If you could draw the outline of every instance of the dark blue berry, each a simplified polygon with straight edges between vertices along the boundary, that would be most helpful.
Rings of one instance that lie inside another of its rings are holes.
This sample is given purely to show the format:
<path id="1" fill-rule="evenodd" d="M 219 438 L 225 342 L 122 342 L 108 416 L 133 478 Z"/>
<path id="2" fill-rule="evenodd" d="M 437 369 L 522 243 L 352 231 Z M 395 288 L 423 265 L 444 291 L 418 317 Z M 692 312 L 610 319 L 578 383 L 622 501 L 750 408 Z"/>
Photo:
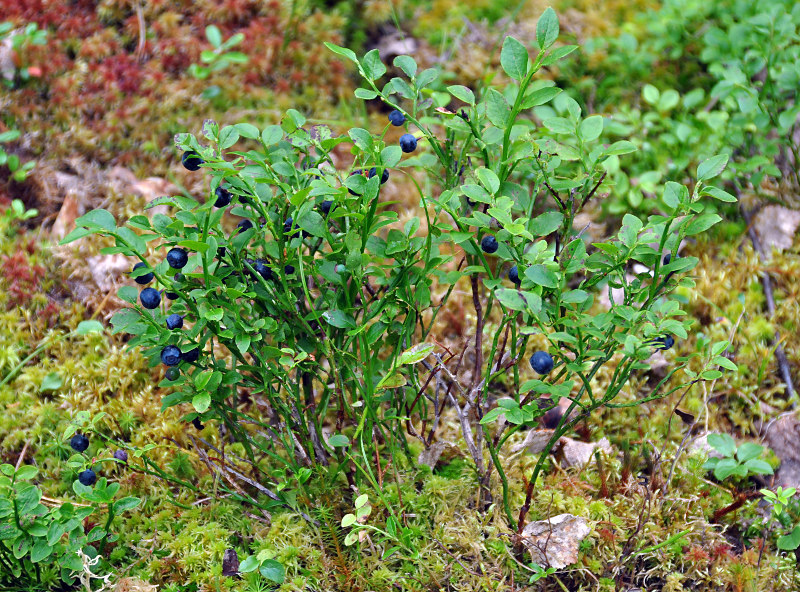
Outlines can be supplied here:
<path id="1" fill-rule="evenodd" d="M 554 362 L 552 356 L 548 353 L 544 351 L 537 351 L 530 357 L 530 364 L 533 370 L 541 375 L 546 375 L 550 373 L 554 366 Z"/>
<path id="2" fill-rule="evenodd" d="M 192 421 L 193 426 L 199 431 L 203 431 L 204 427 L 202 423 L 198 417 L 195 417 Z"/>
<path id="3" fill-rule="evenodd" d="M 188 262 L 188 255 L 186 251 L 181 248 L 176 247 L 171 249 L 167 254 L 167 261 L 170 267 L 174 269 L 182 269 Z"/>
<path id="4" fill-rule="evenodd" d="M 231 193 L 228 190 L 221 186 L 216 188 L 215 193 L 216 199 L 214 205 L 215 207 L 220 208 L 225 207 L 231 203 L 232 197 Z"/>
<path id="5" fill-rule="evenodd" d="M 239 228 L 239 232 L 243 232 L 249 229 L 253 228 L 253 223 L 248 219 L 242 219 L 237 225 L 238 230 Z"/>
<path id="6" fill-rule="evenodd" d="M 399 142 L 401 149 L 404 153 L 410 153 L 414 151 L 417 147 L 417 139 L 411 134 L 405 134 L 400 137 Z"/>
<path id="7" fill-rule="evenodd" d="M 675 342 L 674 336 L 667 335 L 662 337 L 654 339 L 652 343 L 656 349 L 661 350 L 668 350 L 674 346 Z"/>
<path id="8" fill-rule="evenodd" d="M 324 216 L 328 215 L 332 207 L 334 202 L 331 200 L 324 200 L 320 205 L 320 210 Z"/>
<path id="9" fill-rule="evenodd" d="M 127 451 L 122 449 L 119 449 L 114 452 L 113 457 L 118 460 L 122 461 L 124 463 L 128 461 L 128 455 Z"/>
<path id="10" fill-rule="evenodd" d="M 173 381 L 177 380 L 180 376 L 180 369 L 173 367 L 169 367 L 165 373 L 165 376 L 167 380 Z"/>
<path id="11" fill-rule="evenodd" d="M 144 288 L 140 294 L 140 301 L 143 307 L 147 309 L 154 309 L 158 307 L 161 301 L 161 296 L 158 290 L 151 288 Z"/>
<path id="12" fill-rule="evenodd" d="M 390 122 L 393 126 L 398 127 L 403 125 L 405 121 L 405 115 L 400 111 L 395 109 L 389 113 L 388 118 Z"/>
<path id="13" fill-rule="evenodd" d="M 255 270 L 263 279 L 268 281 L 274 278 L 273 273 L 271 268 L 266 265 L 265 260 L 260 259 L 256 260 L 254 264 L 252 264 Z"/>
<path id="14" fill-rule="evenodd" d="M 518 274 L 518 269 L 516 264 L 509 269 L 508 274 L 508 279 L 517 286 L 521 285 L 521 281 Z"/>
<path id="15" fill-rule="evenodd" d="M 81 434 L 75 434 L 70 441 L 70 446 L 77 452 L 81 453 L 88 449 L 89 445 L 89 439 L 85 435 Z"/>
<path id="16" fill-rule="evenodd" d="M 381 176 L 381 184 L 385 184 L 388 180 L 390 175 L 388 169 L 384 169 Z M 377 172 L 375 167 L 374 167 L 370 169 L 369 174 L 369 178 L 371 178 L 375 176 Z"/>
<path id="17" fill-rule="evenodd" d="M 291 275 L 295 273 L 295 269 L 294 266 L 290 265 L 286 265 L 284 269 L 285 274 L 287 275 Z"/>
<path id="18" fill-rule="evenodd" d="M 167 328 L 171 330 L 178 329 L 182 328 L 183 324 L 183 317 L 177 313 L 173 313 L 168 316 L 166 320 L 166 324 Z"/>
<path id="19" fill-rule="evenodd" d="M 174 292 L 165 292 L 165 296 L 170 300 L 175 300 L 179 298 L 179 294 Z"/>
<path id="20" fill-rule="evenodd" d="M 226 247 L 219 247 L 217 251 L 217 259 L 221 259 L 225 256 L 227 252 Z"/>
<path id="21" fill-rule="evenodd" d="M 181 359 L 181 353 L 180 349 L 176 346 L 172 345 L 167 345 L 162 351 L 160 356 L 162 363 L 168 366 L 176 366 L 180 363 Z"/>
<path id="22" fill-rule="evenodd" d="M 482 238 L 481 247 L 483 251 L 489 254 L 495 253 L 498 249 L 499 245 L 497 239 L 492 235 L 487 235 Z"/>
<path id="23" fill-rule="evenodd" d="M 94 484 L 96 480 L 96 475 L 94 471 L 90 469 L 87 469 L 78 474 L 78 479 L 81 484 L 88 487 Z"/>
<path id="24" fill-rule="evenodd" d="M 199 360 L 200 352 L 199 348 L 195 348 L 181 354 L 181 358 L 185 361 L 189 363 L 193 363 Z"/>
<path id="25" fill-rule="evenodd" d="M 200 155 L 195 151 L 188 151 L 183 153 L 182 158 L 182 163 L 185 168 L 190 171 L 197 171 L 204 162 Z"/>
<path id="26" fill-rule="evenodd" d="M 135 282 L 141 285 L 145 285 L 151 282 L 154 278 L 154 274 L 151 272 L 134 278 Z M 142 268 L 146 269 L 149 267 L 144 262 L 140 262 L 135 264 L 133 268 L 134 271 Z"/>
<path id="27" fill-rule="evenodd" d="M 670 263 L 671 259 L 671 255 L 672 254 L 668 253 L 664 256 L 663 260 L 663 264 L 666 265 L 667 265 Z"/>

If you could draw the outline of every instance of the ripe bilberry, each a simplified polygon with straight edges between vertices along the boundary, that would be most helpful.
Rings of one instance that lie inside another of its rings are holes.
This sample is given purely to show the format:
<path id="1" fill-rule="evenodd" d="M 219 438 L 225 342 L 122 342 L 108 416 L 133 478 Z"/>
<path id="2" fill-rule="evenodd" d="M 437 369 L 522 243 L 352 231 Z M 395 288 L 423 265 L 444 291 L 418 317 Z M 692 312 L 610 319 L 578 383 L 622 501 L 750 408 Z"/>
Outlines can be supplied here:
<path id="1" fill-rule="evenodd" d="M 167 261 L 170 267 L 174 269 L 181 269 L 187 264 L 188 260 L 188 256 L 187 251 L 181 248 L 176 247 L 171 249 L 167 254 Z"/>
<path id="2" fill-rule="evenodd" d="M 161 296 L 158 290 L 151 288 L 144 288 L 140 294 L 140 301 L 143 307 L 147 309 L 154 309 L 158 307 L 161 301 Z"/>
<path id="3" fill-rule="evenodd" d="M 160 356 L 162 363 L 168 366 L 176 366 L 180 363 L 181 359 L 181 353 L 180 349 L 176 346 L 172 345 L 168 345 L 162 349 Z"/>
<path id="4" fill-rule="evenodd" d="M 183 317 L 177 313 L 173 313 L 168 316 L 166 320 L 166 324 L 167 328 L 171 330 L 178 329 L 182 328 L 183 324 Z"/>
<path id="5" fill-rule="evenodd" d="M 489 254 L 495 253 L 498 249 L 499 245 L 497 239 L 492 235 L 485 235 L 481 241 L 481 247 L 483 251 Z"/>
<path id="6" fill-rule="evenodd" d="M 390 175 L 388 169 L 383 169 L 383 171 L 381 177 L 381 184 L 385 184 L 388 180 Z M 377 171 L 375 167 L 374 167 L 370 169 L 369 174 L 369 178 L 370 178 L 374 177 L 377 173 Z"/>
<path id="7" fill-rule="evenodd" d="M 183 153 L 182 158 L 182 163 L 185 168 L 190 171 L 197 171 L 204 162 L 200 155 L 195 151 L 188 151 Z"/>
<path id="8" fill-rule="evenodd" d="M 554 362 L 552 356 L 548 353 L 544 351 L 537 351 L 530 357 L 530 364 L 533 370 L 541 375 L 546 375 L 550 373 L 554 366 Z"/>
<path id="9" fill-rule="evenodd" d="M 215 189 L 215 194 L 216 198 L 214 206 L 218 208 L 223 208 L 230 204 L 232 199 L 232 194 L 228 190 L 221 186 L 220 186 Z"/>
<path id="10" fill-rule="evenodd" d="M 123 461 L 121 462 L 125 463 L 128 461 L 128 455 L 127 451 L 122 449 L 119 449 L 114 452 L 113 457 L 118 460 Z"/>
<path id="11" fill-rule="evenodd" d="M 393 126 L 398 127 L 403 125 L 405 121 L 405 115 L 400 111 L 395 109 L 389 113 L 388 118 L 390 122 Z"/>
<path id="12" fill-rule="evenodd" d="M 518 269 L 516 264 L 509 269 L 508 274 L 508 279 L 517 286 L 521 285 L 521 281 L 518 274 Z"/>
<path id="13" fill-rule="evenodd" d="M 165 292 L 165 296 L 170 300 L 175 300 L 179 298 L 179 294 L 174 292 Z"/>
<path id="14" fill-rule="evenodd" d="M 192 421 L 193 426 L 199 431 L 203 431 L 204 427 L 202 423 L 198 417 L 195 417 Z"/>
<path id="15" fill-rule="evenodd" d="M 285 274 L 287 275 L 291 275 L 295 273 L 295 269 L 293 265 L 287 264 L 284 269 Z"/>
<path id="16" fill-rule="evenodd" d="M 327 216 L 329 213 L 332 207 L 334 202 L 331 200 L 324 200 L 320 205 L 320 211 L 322 212 L 323 216 Z"/>
<path id="17" fill-rule="evenodd" d="M 239 232 L 243 232 L 249 229 L 253 228 L 253 223 L 248 219 L 242 219 L 237 225 Z"/>
<path id="18" fill-rule="evenodd" d="M 417 147 L 417 139 L 411 134 L 405 134 L 400 137 L 399 142 L 401 149 L 404 153 L 410 153 L 414 151 Z"/>
<path id="19" fill-rule="evenodd" d="M 89 439 L 83 434 L 75 434 L 70 441 L 70 445 L 76 452 L 81 453 L 88 449 L 89 445 Z"/>
<path id="20" fill-rule="evenodd" d="M 665 265 L 668 265 L 671 261 L 671 255 L 672 254 L 668 253 L 664 256 L 663 260 L 663 264 Z"/>
<path id="21" fill-rule="evenodd" d="M 185 361 L 189 363 L 195 362 L 199 359 L 200 353 L 199 348 L 196 348 L 180 354 L 181 358 Z"/>
<path id="22" fill-rule="evenodd" d="M 653 340 L 651 344 L 658 350 L 668 350 L 672 348 L 675 343 L 675 338 L 671 335 L 665 335 L 667 336 L 660 337 Z"/>
<path id="23" fill-rule="evenodd" d="M 95 472 L 91 469 L 87 469 L 78 474 L 78 479 L 81 484 L 88 487 L 94 484 L 96 480 L 96 476 Z"/>
<path id="24" fill-rule="evenodd" d="M 151 272 L 134 278 L 135 282 L 141 285 L 145 285 L 151 282 L 154 278 L 154 274 Z M 149 267 L 144 262 L 140 262 L 134 265 L 133 270 L 141 269 L 143 268 L 147 269 Z"/>

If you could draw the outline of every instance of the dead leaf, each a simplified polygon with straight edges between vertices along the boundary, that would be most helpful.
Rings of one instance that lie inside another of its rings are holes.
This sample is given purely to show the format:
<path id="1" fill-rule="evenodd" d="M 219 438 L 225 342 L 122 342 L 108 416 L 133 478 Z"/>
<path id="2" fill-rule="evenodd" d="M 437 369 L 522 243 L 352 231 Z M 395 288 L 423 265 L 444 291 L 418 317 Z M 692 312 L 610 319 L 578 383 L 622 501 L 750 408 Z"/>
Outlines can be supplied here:
<path id="1" fill-rule="evenodd" d="M 229 548 L 224 551 L 222 566 L 222 575 L 233 577 L 239 575 L 239 561 L 237 553 L 234 548 Z"/>
<path id="2" fill-rule="evenodd" d="M 765 254 L 769 257 L 773 248 L 779 251 L 791 248 L 793 244 L 795 234 L 800 223 L 800 211 L 793 210 L 777 205 L 768 205 L 760 210 L 755 216 L 753 222 L 753 227 L 758 237 Z"/>
<path id="3" fill-rule="evenodd" d="M 523 542 L 528 549 L 534 562 L 543 567 L 564 568 L 577 562 L 580 542 L 592 531 L 586 520 L 581 517 L 568 514 L 561 514 L 546 520 L 533 522 L 525 526 L 522 532 Z"/>
<path id="4" fill-rule="evenodd" d="M 51 230 L 51 236 L 56 240 L 60 240 L 75 228 L 75 221 L 78 216 L 78 203 L 73 194 L 68 194 L 65 198 L 58 215 Z"/>
<path id="5" fill-rule="evenodd" d="M 553 429 L 544 429 L 540 430 L 530 430 L 522 443 L 516 445 L 511 448 L 511 453 L 513 454 L 525 450 L 530 454 L 538 454 L 544 449 L 553 435 L 554 431 Z"/>

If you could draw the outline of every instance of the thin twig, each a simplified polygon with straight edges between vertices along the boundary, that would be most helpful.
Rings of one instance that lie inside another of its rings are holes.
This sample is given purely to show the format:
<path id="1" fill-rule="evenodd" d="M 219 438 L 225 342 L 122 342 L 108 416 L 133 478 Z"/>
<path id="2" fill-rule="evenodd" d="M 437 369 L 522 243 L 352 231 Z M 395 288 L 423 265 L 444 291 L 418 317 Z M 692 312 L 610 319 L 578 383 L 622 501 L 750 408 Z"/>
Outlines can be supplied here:
<path id="1" fill-rule="evenodd" d="M 780 333 L 776 330 L 774 339 L 775 347 L 775 355 L 778 365 L 781 377 L 786 387 L 786 395 L 794 408 L 796 393 L 792 379 L 788 360 L 782 345 L 781 340 Z M 755 231 L 752 221 L 752 213 L 742 206 L 741 211 L 748 228 L 748 234 L 758 255 L 762 264 L 767 258 L 766 254 Z M 775 317 L 775 305 L 771 279 L 767 272 L 763 270 L 761 277 L 768 311 L 771 318 Z"/>
<path id="2" fill-rule="evenodd" d="M 26 441 L 16 463 L 15 467 L 15 471 L 18 471 L 23 461 L 27 451 L 30 441 L 31 440 L 26 440 Z"/>

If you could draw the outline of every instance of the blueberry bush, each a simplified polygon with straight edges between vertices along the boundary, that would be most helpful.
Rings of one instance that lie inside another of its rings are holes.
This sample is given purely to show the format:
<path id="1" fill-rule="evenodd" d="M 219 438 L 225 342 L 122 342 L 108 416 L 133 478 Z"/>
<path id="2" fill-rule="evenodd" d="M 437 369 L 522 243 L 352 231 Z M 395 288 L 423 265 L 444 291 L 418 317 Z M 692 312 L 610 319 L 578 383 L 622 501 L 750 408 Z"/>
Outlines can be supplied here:
<path id="1" fill-rule="evenodd" d="M 535 48 L 507 36 L 499 56 L 509 84 L 487 87 L 478 95 L 463 85 L 447 86 L 447 94 L 431 92 L 443 74 L 436 68 L 421 70 L 410 56 L 396 56 L 394 64 L 404 75 L 385 80 L 387 70 L 376 49 L 359 58 L 346 48 L 328 44 L 329 49 L 354 64 L 365 84 L 354 93 L 363 100 L 381 99 L 394 112 L 381 134 L 357 127 L 340 136 L 324 125 L 308 126 L 306 116 L 291 108 L 277 124 L 260 129 L 246 122 L 222 127 L 207 120 L 201 137 L 180 133 L 175 140 L 186 168 L 208 175 L 209 198 L 203 203 L 182 195 L 158 198 L 147 207 L 168 206 L 170 214 L 136 215 L 121 227 L 107 210 L 95 210 L 80 218 L 64 244 L 94 233 L 114 239 L 103 252 L 140 258 L 133 279 L 152 278 L 153 287 L 122 286 L 118 296 L 134 305 L 113 316 L 114 332 L 127 332 L 152 362 L 180 369 L 180 375 L 161 384 L 176 389 L 163 399 L 163 408 L 191 404 L 186 420 L 219 421 L 244 445 L 251 462 L 266 454 L 283 468 L 277 501 L 291 506 L 342 480 L 382 492 L 382 462 L 413 464 L 407 439 L 413 437 L 429 448 L 445 405 L 454 405 L 478 477 L 483 505 L 492 502 L 490 478 L 495 469 L 502 482 L 504 508 L 509 524 L 521 531 L 537 479 L 554 444 L 598 408 L 641 404 L 722 375 L 718 368 L 736 369 L 723 355 L 727 342 L 679 359 L 646 399 L 614 403 L 633 374 L 647 369 L 652 352 L 687 336 L 687 322 L 671 291 L 689 285 L 696 258 L 676 256 L 680 242 L 712 227 L 721 217 L 706 211 L 707 198 L 731 203 L 736 198 L 708 182 L 724 170 L 729 157 L 719 154 L 699 164 L 693 189 L 671 182 L 663 188 L 667 212 L 644 219 L 627 213 L 615 238 L 592 244 L 574 222 L 586 204 L 604 194 L 605 160 L 635 152 L 631 141 L 600 144 L 605 118 L 585 112 L 556 87 L 536 80 L 536 73 L 572 52 L 576 46 L 554 46 L 560 32 L 557 16 L 549 8 L 538 21 Z M 498 453 L 510 436 L 554 408 L 560 399 L 570 401 L 528 482 L 523 502 L 513 501 Z M 453 290 L 462 283 L 469 285 L 476 314 L 471 381 L 465 384 L 456 374 L 462 360 L 426 340 Z M 414 217 L 402 225 L 380 192 L 389 173 L 411 177 L 425 218 Z M 560 96 L 566 112 L 543 120 L 545 134 L 528 113 Z M 333 150 L 344 144 L 354 159 L 348 170 L 338 170 Z M 446 398 L 436 400 L 429 387 L 435 375 L 449 383 Z M 592 380 L 609 363 L 615 367 L 611 381 L 600 389 Z M 495 403 L 489 387 L 502 382 L 514 397 Z M 531 366 L 540 376 L 526 380 L 522 362 L 532 353 Z M 396 143 L 388 140 L 387 130 L 399 122 L 404 132 Z M 607 294 L 607 311 L 592 312 L 593 302 Z M 661 388 L 678 372 L 684 379 L 666 390 Z M 184 328 L 174 330 L 174 314 L 184 318 Z M 699 371 L 688 368 L 695 357 L 703 357 Z M 631 275 L 633 263 L 646 269 Z M 530 352 L 534 340 L 544 349 Z M 250 404 L 238 404 L 245 391 Z M 397 526 L 395 509 L 386 506 Z"/>

